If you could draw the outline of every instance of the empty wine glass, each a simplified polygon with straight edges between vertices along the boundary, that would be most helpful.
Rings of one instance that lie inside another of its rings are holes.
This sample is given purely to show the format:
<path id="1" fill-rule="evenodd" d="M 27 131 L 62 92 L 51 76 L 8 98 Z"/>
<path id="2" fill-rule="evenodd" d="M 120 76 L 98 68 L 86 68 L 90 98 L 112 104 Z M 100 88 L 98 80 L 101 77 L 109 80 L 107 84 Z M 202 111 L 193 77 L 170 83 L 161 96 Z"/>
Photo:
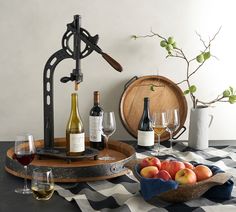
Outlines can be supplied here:
<path id="1" fill-rule="evenodd" d="M 103 113 L 102 122 L 102 134 L 104 135 L 105 139 L 105 145 L 106 143 L 105 151 L 105 155 L 99 158 L 101 160 L 114 160 L 115 158 L 110 156 L 109 154 L 108 141 L 110 136 L 114 133 L 116 129 L 116 125 L 115 116 L 114 112 L 105 112 Z"/>
<path id="2" fill-rule="evenodd" d="M 24 166 L 25 175 L 24 180 L 24 187 L 22 188 L 16 188 L 15 191 L 17 193 L 26 194 L 30 194 L 32 193 L 31 189 L 28 188 L 27 183 L 27 166 L 33 161 L 35 154 L 35 148 L 33 136 L 29 134 L 25 135 L 17 136 L 15 142 L 14 153 L 14 157 L 20 164 Z"/>
<path id="3" fill-rule="evenodd" d="M 160 141 L 161 135 L 165 132 L 167 125 L 167 116 L 166 112 L 154 112 L 152 116 L 152 123 L 155 135 L 159 136 L 158 137 L 157 147 L 157 151 L 154 147 L 154 151 L 150 153 L 155 156 L 159 156 L 161 154 L 160 151 Z"/>
<path id="4" fill-rule="evenodd" d="M 180 125 L 180 123 L 179 110 L 175 108 L 176 109 L 171 109 L 167 110 L 167 120 L 168 124 L 166 129 L 169 133 L 170 135 L 170 150 L 169 148 L 170 153 L 173 152 L 172 141 L 173 143 L 173 133 L 177 130 Z"/>

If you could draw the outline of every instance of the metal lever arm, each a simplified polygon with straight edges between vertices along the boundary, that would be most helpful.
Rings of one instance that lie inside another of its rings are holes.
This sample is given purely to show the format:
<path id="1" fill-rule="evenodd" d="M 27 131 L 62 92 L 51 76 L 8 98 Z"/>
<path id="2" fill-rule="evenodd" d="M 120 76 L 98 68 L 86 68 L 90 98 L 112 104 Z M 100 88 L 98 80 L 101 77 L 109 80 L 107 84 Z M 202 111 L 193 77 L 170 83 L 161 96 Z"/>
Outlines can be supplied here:
<path id="1" fill-rule="evenodd" d="M 80 35 L 81 40 L 93 50 L 102 55 L 103 58 L 116 70 L 120 72 L 123 70 L 121 65 L 114 59 L 110 56 L 102 51 L 102 50 L 96 43 L 95 41 L 94 43 L 89 40 L 86 35 L 82 32 Z M 73 32 L 75 32 L 75 29 L 70 25 L 67 27 Z"/>

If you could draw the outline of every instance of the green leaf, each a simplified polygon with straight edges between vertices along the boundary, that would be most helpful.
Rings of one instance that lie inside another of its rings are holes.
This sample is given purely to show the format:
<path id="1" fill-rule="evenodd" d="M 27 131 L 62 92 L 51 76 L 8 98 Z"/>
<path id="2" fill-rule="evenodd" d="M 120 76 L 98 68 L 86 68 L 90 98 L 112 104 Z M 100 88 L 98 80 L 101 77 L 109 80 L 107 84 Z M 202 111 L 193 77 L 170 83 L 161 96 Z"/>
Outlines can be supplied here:
<path id="1" fill-rule="evenodd" d="M 189 94 L 189 90 L 185 90 L 184 92 L 184 96 L 185 95 Z"/>
<path id="2" fill-rule="evenodd" d="M 196 92 L 197 89 L 195 85 L 193 85 L 189 87 L 189 92 L 192 93 Z"/>
<path id="3" fill-rule="evenodd" d="M 236 95 L 231 95 L 231 97 L 230 95 L 231 99 L 234 99 L 232 100 L 236 101 Z"/>
<path id="4" fill-rule="evenodd" d="M 155 85 L 151 85 L 150 88 L 151 91 L 155 91 L 154 86 Z"/>
<path id="5" fill-rule="evenodd" d="M 225 97 L 229 97 L 230 95 L 230 91 L 229 90 L 225 90 L 223 93 L 224 98 Z"/>
<path id="6" fill-rule="evenodd" d="M 206 52 L 202 55 L 204 56 L 204 60 L 206 60 L 210 58 L 211 56 L 210 51 L 208 52 Z"/>
<path id="7" fill-rule="evenodd" d="M 197 62 L 202 63 L 203 63 L 205 59 L 204 60 L 204 55 L 202 54 L 198 55 L 196 58 Z"/>
<path id="8" fill-rule="evenodd" d="M 234 90 L 232 86 L 229 87 L 231 94 L 234 94 Z"/>
<path id="9" fill-rule="evenodd" d="M 236 101 L 236 95 L 233 95 L 229 97 L 229 102 L 230 104 L 234 104 Z"/>

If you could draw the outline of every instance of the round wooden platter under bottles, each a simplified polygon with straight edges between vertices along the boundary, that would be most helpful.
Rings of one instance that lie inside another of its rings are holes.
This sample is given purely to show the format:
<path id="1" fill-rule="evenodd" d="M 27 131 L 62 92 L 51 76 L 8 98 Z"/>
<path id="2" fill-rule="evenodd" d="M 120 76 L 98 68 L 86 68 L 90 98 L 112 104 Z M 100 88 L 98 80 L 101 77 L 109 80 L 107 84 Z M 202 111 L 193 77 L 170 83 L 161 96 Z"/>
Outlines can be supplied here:
<path id="1" fill-rule="evenodd" d="M 123 124 L 126 129 L 133 137 L 137 138 L 138 127 L 143 111 L 143 105 L 144 97 L 150 97 L 150 115 L 155 111 L 159 111 L 174 108 L 178 108 L 180 115 L 180 125 L 177 131 L 173 132 L 175 136 L 183 127 L 186 120 L 187 112 L 187 102 L 182 90 L 172 81 L 165 77 L 161 76 L 155 76 L 152 75 L 148 76 L 138 77 L 136 76 L 126 83 L 123 93 L 120 100 L 120 116 Z M 161 141 L 168 140 L 169 138 L 169 134 L 170 133 L 166 132 L 161 135 Z M 151 85 L 155 85 L 153 87 L 154 91 L 151 90 Z"/>
<path id="2" fill-rule="evenodd" d="M 116 159 L 111 161 L 95 160 L 92 158 L 80 160 L 72 161 L 69 164 L 66 160 L 55 158 L 45 158 L 47 157 L 39 158 L 36 154 L 35 158 L 28 167 L 28 173 L 27 178 L 31 180 L 33 168 L 41 167 L 49 167 L 52 169 L 55 182 L 80 182 L 100 180 L 108 179 L 120 176 L 126 174 L 129 170 L 124 165 L 135 158 L 135 150 L 132 146 L 127 144 L 120 141 L 109 141 L 109 154 Z M 18 177 L 24 178 L 24 173 L 23 166 L 13 159 L 14 152 L 14 148 L 11 148 L 7 151 L 6 158 L 5 170 L 9 173 Z M 65 138 L 56 138 L 54 142 L 55 147 L 65 147 Z M 43 140 L 39 140 L 35 142 L 36 144 L 36 148 L 43 148 Z M 104 155 L 105 151 L 100 151 L 98 157 Z M 88 142 L 85 143 L 88 144 Z"/>

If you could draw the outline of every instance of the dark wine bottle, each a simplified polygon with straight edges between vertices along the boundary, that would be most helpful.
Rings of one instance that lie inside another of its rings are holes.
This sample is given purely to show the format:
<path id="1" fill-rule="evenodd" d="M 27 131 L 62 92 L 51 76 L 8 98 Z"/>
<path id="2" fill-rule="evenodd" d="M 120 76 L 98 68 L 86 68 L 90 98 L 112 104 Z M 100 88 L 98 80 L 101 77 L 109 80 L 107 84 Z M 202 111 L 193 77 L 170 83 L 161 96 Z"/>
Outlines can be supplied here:
<path id="1" fill-rule="evenodd" d="M 94 91 L 94 106 L 91 108 L 90 112 L 89 121 L 89 134 L 90 146 L 99 150 L 105 149 L 104 148 L 104 137 L 102 134 L 102 118 L 103 110 L 100 105 L 100 95 L 99 91 Z"/>
<path id="2" fill-rule="evenodd" d="M 150 98 L 146 97 L 144 99 L 144 107 L 142 116 L 139 123 L 138 130 L 138 148 L 151 149 L 154 147 L 154 133 L 150 116 L 149 109 L 149 99 Z"/>
<path id="3" fill-rule="evenodd" d="M 77 93 L 72 93 L 71 96 L 71 111 L 69 120 L 67 125 L 66 132 L 66 151 L 67 155 L 72 155 L 70 156 L 77 155 L 82 155 L 85 150 L 85 137 L 83 124 L 79 114 L 78 107 L 78 97 Z"/>

